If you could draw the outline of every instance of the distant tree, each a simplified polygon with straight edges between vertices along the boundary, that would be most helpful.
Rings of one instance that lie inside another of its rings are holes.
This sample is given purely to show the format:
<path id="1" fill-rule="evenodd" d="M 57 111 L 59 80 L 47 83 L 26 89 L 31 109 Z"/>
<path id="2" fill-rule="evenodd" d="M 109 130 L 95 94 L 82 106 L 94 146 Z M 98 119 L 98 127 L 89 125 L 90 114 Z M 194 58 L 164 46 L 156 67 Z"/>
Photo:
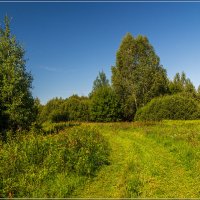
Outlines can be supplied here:
<path id="1" fill-rule="evenodd" d="M 98 73 L 100 74 L 98 75 L 93 83 L 93 87 L 92 91 L 90 95 L 91 95 L 98 89 L 105 86 L 109 86 L 109 81 L 106 77 L 106 75 L 103 71 Z"/>
<path id="2" fill-rule="evenodd" d="M 63 110 L 66 110 L 68 114 L 68 119 L 71 121 L 89 121 L 90 117 L 89 107 L 90 103 L 90 99 L 89 101 L 88 97 L 80 97 L 77 95 L 72 95 L 72 96 L 65 100 L 64 106 Z"/>
<path id="3" fill-rule="evenodd" d="M 4 21 L 5 25 L 4 27 L 0 27 L 0 105 L 0 115 L 1 120 L 0 127 L 1 130 L 10 129 L 14 130 L 21 129 L 28 129 L 33 121 L 35 121 L 36 115 L 34 104 L 34 100 L 31 93 L 32 85 L 32 78 L 31 74 L 26 71 L 26 62 L 24 58 L 25 51 L 22 47 L 16 40 L 15 36 L 11 34 L 10 29 L 10 19 L 6 16 Z"/>
<path id="4" fill-rule="evenodd" d="M 140 35 L 135 39 L 129 32 L 123 39 L 120 46 L 116 56 L 116 66 L 112 67 L 112 84 L 115 91 L 117 95 L 120 100 L 121 107 L 123 111 L 123 116 L 124 120 L 133 120 L 134 115 L 137 109 L 143 106 L 153 98 L 160 95 L 165 94 L 167 91 L 168 81 L 165 69 L 160 65 L 159 57 L 156 54 L 153 48 L 146 37 Z"/>
<path id="5" fill-rule="evenodd" d="M 43 122 L 50 121 L 48 122 L 53 122 L 72 121 L 89 121 L 90 117 L 89 107 L 90 101 L 88 97 L 80 97 L 77 95 L 72 95 L 72 96 L 66 99 L 58 98 L 54 98 L 47 102 L 47 103 L 42 109 L 42 111 L 40 115 L 40 121 Z"/>
<path id="6" fill-rule="evenodd" d="M 53 122 L 68 121 L 68 112 L 67 114 L 66 110 L 63 110 L 63 106 L 64 100 L 61 98 L 54 98 L 50 100 L 49 100 L 45 106 L 43 106 L 42 111 L 40 113 L 39 120 L 42 122 L 48 121 Z"/>
<path id="7" fill-rule="evenodd" d="M 183 72 L 182 71 L 181 75 L 178 73 L 176 73 L 173 80 L 169 82 L 169 90 L 171 94 L 181 93 L 185 92 L 186 93 L 190 93 L 194 95 L 195 97 L 196 95 L 196 91 L 194 86 L 190 80 L 189 78 L 186 78 L 186 74 Z"/>
<path id="8" fill-rule="evenodd" d="M 91 105 L 90 110 L 91 120 L 97 122 L 105 122 L 120 121 L 121 119 L 121 114 L 120 105 L 117 97 L 113 89 L 109 86 L 105 86 L 98 88 L 93 94 L 91 100 Z"/>

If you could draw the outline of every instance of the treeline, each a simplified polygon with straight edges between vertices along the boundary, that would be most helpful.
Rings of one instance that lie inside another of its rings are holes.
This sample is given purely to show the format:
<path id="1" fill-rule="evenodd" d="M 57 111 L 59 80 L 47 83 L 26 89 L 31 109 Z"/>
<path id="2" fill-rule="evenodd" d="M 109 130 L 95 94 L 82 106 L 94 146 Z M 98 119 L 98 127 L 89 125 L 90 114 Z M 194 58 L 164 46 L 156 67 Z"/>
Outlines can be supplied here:
<path id="1" fill-rule="evenodd" d="M 170 105 L 171 100 L 168 100 L 166 104 L 173 106 L 171 110 L 182 113 L 184 105 L 186 107 L 193 105 L 190 103 L 186 104 L 184 99 L 191 100 L 195 104 L 194 108 L 195 112 L 199 113 L 200 86 L 197 91 L 189 78 L 187 78 L 184 72 L 176 74 L 173 80 L 169 80 L 166 71 L 160 63 L 160 59 L 156 54 L 154 49 L 145 36 L 134 37 L 129 33 L 123 38 L 116 55 L 116 65 L 112 67 L 111 84 L 103 71 L 99 73 L 93 84 L 93 89 L 87 97 L 81 97 L 77 95 L 73 95 L 67 99 L 57 98 L 51 99 L 45 106 L 41 105 L 38 98 L 34 99 L 31 92 L 33 79 L 31 74 L 26 71 L 26 61 L 24 57 L 25 51 L 15 37 L 10 31 L 9 18 L 5 17 L 4 27 L 0 27 L 0 130 L 2 138 L 9 129 L 14 132 L 29 129 L 34 124 L 38 124 L 49 121 L 52 122 L 74 121 L 87 122 L 89 121 L 98 122 L 133 121 L 134 119 L 143 120 L 177 119 L 179 115 L 171 113 L 165 117 L 161 116 L 156 118 L 148 117 L 143 118 L 139 116 L 138 111 L 143 117 L 153 113 L 161 113 L 160 109 L 164 106 L 162 102 L 166 102 L 166 95 L 171 96 L 179 94 L 175 99 L 180 98 L 181 100 Z M 193 117 L 186 117 L 183 119 L 193 119 L 199 118 L 199 114 L 192 114 Z M 159 97 L 156 106 L 152 106 L 156 103 L 150 103 L 153 99 Z M 149 113 L 144 109 L 147 105 L 150 109 Z M 178 109 L 175 107 L 181 104 Z M 145 115 L 141 113 L 145 110 Z"/>
<path id="2" fill-rule="evenodd" d="M 107 122 L 124 121 L 143 120 L 149 120 L 174 119 L 199 119 L 199 101 L 200 97 L 199 92 L 195 90 L 195 88 L 189 79 L 185 75 L 183 72 L 181 75 L 177 73 L 172 82 L 168 80 L 165 94 L 162 93 L 152 98 L 148 101 L 142 105 L 137 106 L 135 102 L 128 99 L 124 99 L 126 104 L 121 103 L 122 99 L 120 99 L 113 87 L 109 85 L 107 79 L 101 79 L 101 77 L 105 77 L 105 72 L 100 72 L 94 83 L 93 89 L 89 96 L 90 97 L 85 97 L 76 95 L 72 95 L 71 97 L 65 99 L 59 98 L 54 98 L 47 102 L 45 106 L 40 105 L 40 112 L 38 120 L 41 122 L 49 121 L 52 122 L 71 121 L 88 122 Z M 146 112 L 141 115 L 144 117 L 138 117 L 141 112 L 144 112 L 144 108 L 149 107 L 149 102 L 151 102 L 151 109 L 148 114 Z M 154 105 L 156 101 L 156 106 Z M 194 104 L 196 106 L 191 106 Z M 159 99 L 155 97 L 159 97 Z"/>
<path id="3" fill-rule="evenodd" d="M 45 106 L 41 106 L 40 115 L 40 120 L 43 121 L 48 120 L 52 122 L 65 121 L 82 121 L 105 122 L 124 121 L 143 120 L 179 119 L 199 119 L 200 86 L 197 91 L 189 78 L 187 78 L 185 73 L 176 73 L 173 80 L 170 80 L 167 76 L 167 72 L 160 63 L 160 60 L 147 38 L 141 35 L 135 38 L 129 33 L 123 38 L 123 39 L 117 52 L 116 57 L 116 65 L 112 67 L 111 85 L 103 71 L 99 73 L 93 84 L 93 88 L 88 97 L 79 97 L 78 95 L 74 95 L 66 99 L 61 99 L 55 98 L 49 101 Z M 153 100 L 157 102 L 157 106 L 150 106 L 151 108 L 149 112 L 143 113 L 145 109 L 141 109 L 149 105 L 148 103 L 156 97 L 160 97 L 159 100 Z M 187 112 L 187 109 L 191 107 L 192 103 L 196 104 L 191 112 Z M 168 101 L 163 97 L 167 95 L 167 96 Z M 178 98 L 177 102 L 173 100 Z M 168 114 L 166 116 L 166 109 Z"/>

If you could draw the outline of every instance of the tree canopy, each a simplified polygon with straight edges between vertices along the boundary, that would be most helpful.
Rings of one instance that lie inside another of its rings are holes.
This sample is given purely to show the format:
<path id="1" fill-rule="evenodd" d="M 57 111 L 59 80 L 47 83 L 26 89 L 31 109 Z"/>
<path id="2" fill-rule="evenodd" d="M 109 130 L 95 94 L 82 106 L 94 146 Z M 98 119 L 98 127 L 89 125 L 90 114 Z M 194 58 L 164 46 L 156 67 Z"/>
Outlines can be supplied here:
<path id="1" fill-rule="evenodd" d="M 112 67 L 112 84 L 115 91 L 119 99 L 120 99 L 124 117 L 124 120 L 132 120 L 137 109 L 143 106 L 153 98 L 166 93 L 168 86 L 168 81 L 166 71 L 160 64 L 160 59 L 156 54 L 153 48 L 146 37 L 140 35 L 135 38 L 129 33 L 123 38 L 120 46 L 116 56 L 116 66 Z"/>
<path id="2" fill-rule="evenodd" d="M 109 80 L 107 78 L 105 73 L 103 72 L 105 71 L 100 71 L 102 72 L 99 72 L 98 76 L 96 78 L 93 83 L 93 86 L 92 91 L 90 95 L 91 95 L 97 90 L 102 87 L 109 86 Z"/>
<path id="3" fill-rule="evenodd" d="M 193 84 L 189 78 L 186 78 L 186 74 L 184 72 L 180 73 L 182 74 L 176 73 L 173 80 L 171 82 L 170 80 L 169 87 L 170 93 L 173 94 L 184 92 L 193 94 L 194 96 L 196 93 L 196 92 L 195 88 Z"/>
<path id="4" fill-rule="evenodd" d="M 26 129 L 30 127 L 31 123 L 35 120 L 36 112 L 34 104 L 34 100 L 31 93 L 32 85 L 32 81 L 33 79 L 30 73 L 26 71 L 26 62 L 24 56 L 25 52 L 23 48 L 17 41 L 15 36 L 11 34 L 10 27 L 10 20 L 6 15 L 4 22 L 4 27 L 0 27 L 0 116 L 1 120 L 0 129 Z"/>
<path id="5" fill-rule="evenodd" d="M 82 97 L 75 95 L 65 99 L 59 98 L 54 98 L 47 102 L 46 106 L 42 106 L 38 98 L 34 99 L 31 92 L 33 78 L 30 72 L 27 72 L 26 68 L 25 51 L 14 35 L 11 34 L 10 27 L 10 20 L 5 16 L 4 25 L 0 27 L 0 129 L 1 137 L 6 130 L 19 130 L 28 129 L 36 119 L 42 123 L 46 121 L 54 122 L 67 121 L 96 121 L 100 122 L 123 121 L 133 121 L 135 113 L 139 116 L 140 112 L 145 113 L 147 109 L 145 106 L 150 107 L 155 105 L 159 108 L 158 104 L 168 106 L 170 101 L 183 103 L 187 99 L 195 98 L 196 100 L 200 100 L 200 87 L 196 90 L 189 78 L 187 78 L 185 73 L 177 73 L 172 81 L 168 80 L 166 71 L 160 63 L 160 60 L 153 47 L 150 43 L 147 37 L 141 35 L 134 37 L 129 33 L 125 35 L 120 45 L 116 55 L 116 62 L 112 69 L 112 84 L 110 85 L 105 73 L 101 71 L 94 81 L 92 90 L 88 97 Z M 176 96 L 163 98 L 156 98 L 167 94 L 170 95 L 180 94 Z M 187 103 L 195 108 L 197 102 L 191 101 Z M 158 100 L 150 101 L 155 98 Z"/>
<path id="6" fill-rule="evenodd" d="M 94 93 L 92 96 L 91 101 L 90 112 L 92 121 L 103 122 L 119 121 L 121 117 L 121 112 L 118 99 L 113 89 L 109 86 L 103 86 L 105 87 L 98 88 Z"/>

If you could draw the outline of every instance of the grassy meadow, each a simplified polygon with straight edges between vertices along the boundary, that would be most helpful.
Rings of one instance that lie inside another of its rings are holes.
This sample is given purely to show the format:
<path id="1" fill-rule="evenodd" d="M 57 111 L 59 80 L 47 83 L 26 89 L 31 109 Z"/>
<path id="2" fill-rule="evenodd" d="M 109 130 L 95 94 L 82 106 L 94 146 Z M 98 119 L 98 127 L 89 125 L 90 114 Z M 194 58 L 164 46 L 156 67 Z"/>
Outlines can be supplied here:
<path id="1" fill-rule="evenodd" d="M 137 122 L 129 123 L 85 123 L 79 124 L 74 127 L 67 125 L 57 133 L 45 135 L 37 135 L 32 134 L 19 136 L 16 141 L 0 144 L 0 173 L 2 181 L 0 187 L 0 197 L 77 197 L 86 198 L 102 197 L 123 198 L 127 197 L 156 198 L 200 198 L 200 120 L 192 121 L 170 121 L 142 123 Z"/>
<path id="2" fill-rule="evenodd" d="M 121 39 L 122 32 L 130 29 L 130 24 L 123 30 L 119 23 L 128 22 L 132 19 L 141 19 L 136 21 L 139 26 L 138 31 L 133 24 L 135 31 L 140 32 L 142 17 L 135 17 L 122 20 L 123 16 L 119 13 L 120 20 L 114 19 L 112 28 L 113 32 L 105 31 L 114 37 L 107 43 L 101 31 L 87 31 L 90 35 L 81 33 L 88 24 L 94 30 L 93 24 L 98 26 L 98 30 L 104 30 L 106 23 L 95 23 L 103 20 L 101 11 L 99 17 L 94 17 L 95 12 L 88 12 L 85 20 L 82 12 L 81 18 L 76 16 L 64 18 L 63 8 L 59 19 L 46 11 L 51 11 L 50 6 L 42 14 L 42 24 L 49 25 L 51 29 L 47 30 L 48 34 L 32 31 L 35 38 L 20 36 L 26 40 L 21 44 L 10 28 L 11 18 L 6 14 L 4 22 L 0 24 L 0 198 L 136 198 L 200 198 L 200 86 L 194 85 L 184 71 L 175 73 L 174 78 L 169 77 L 149 39 L 145 36 L 140 34 L 134 36 L 130 31 Z M 27 17 L 28 23 L 35 30 L 39 30 L 43 26 L 35 27 L 31 23 L 37 25 L 41 21 L 36 17 Z M 103 67 L 94 80 L 92 87 L 88 85 L 97 69 L 97 65 Z M 38 46 L 25 50 L 23 44 L 32 44 L 36 45 L 41 43 L 43 50 Z M 56 36 L 46 41 L 52 41 L 46 47 L 41 41 L 49 35 Z M 30 57 L 33 53 L 33 64 L 29 63 L 26 70 L 28 57 L 24 54 L 28 51 Z M 22 25 L 16 30 L 17 24 L 13 28 L 19 33 L 25 33 Z M 32 12 L 27 12 L 18 15 L 16 22 L 20 23 L 20 16 L 26 16 Z M 33 68 L 37 85 L 32 84 L 34 79 L 31 72 Z M 103 69 L 108 72 L 108 66 L 112 66 L 108 78 Z M 77 18 L 85 21 L 79 27 Z M 116 50 L 115 63 L 112 54 L 108 54 Z M 66 13 L 78 13 L 73 5 L 72 11 Z M 120 28 L 121 33 L 113 29 L 115 26 Z M 101 43 L 93 45 L 92 39 Z M 116 45 L 117 39 L 120 43 L 118 50 Z M 178 69 L 174 63 L 173 73 Z M 100 65 L 106 59 L 107 64 Z M 49 54 L 53 49 L 53 57 Z M 55 39 L 56 45 L 51 44 Z M 60 23 L 64 19 L 67 23 Z M 173 40 L 169 48 L 173 47 Z M 56 47 L 63 50 L 56 51 Z M 190 68 L 190 75 L 194 69 Z M 196 76 L 196 83 L 200 80 Z M 58 93 L 60 97 L 53 97 Z M 152 29 L 148 22 L 147 27 Z M 112 11 L 108 9 L 109 16 Z M 56 28 L 51 25 L 56 23 Z M 57 36 L 62 32 L 62 37 Z M 167 60 L 171 58 L 169 53 Z M 144 21 L 149 22 L 145 17 Z M 55 34 L 51 31 L 55 29 Z M 57 41 L 61 38 L 62 42 Z M 195 19 L 190 21 L 199 21 Z"/>

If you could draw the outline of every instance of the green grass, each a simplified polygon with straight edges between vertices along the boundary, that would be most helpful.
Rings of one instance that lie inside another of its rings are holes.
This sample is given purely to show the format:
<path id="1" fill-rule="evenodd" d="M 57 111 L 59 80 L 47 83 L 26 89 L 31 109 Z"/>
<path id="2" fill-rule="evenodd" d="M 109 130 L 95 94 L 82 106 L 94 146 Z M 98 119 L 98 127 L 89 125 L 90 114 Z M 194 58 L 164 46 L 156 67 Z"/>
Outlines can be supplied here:
<path id="1" fill-rule="evenodd" d="M 41 135 L 28 134 L 19 136 L 12 140 L 6 143 L 1 143 L 0 148 L 0 198 L 12 197 L 23 198 L 21 197 L 37 198 L 41 197 L 46 198 L 52 197 L 57 198 L 63 198 L 70 197 L 71 193 L 87 180 L 95 174 L 101 166 L 108 163 L 108 159 L 109 151 L 108 144 L 101 134 L 95 128 L 87 127 L 73 127 L 75 128 L 68 129 L 58 134 L 45 136 Z"/>
<path id="2" fill-rule="evenodd" d="M 76 132 L 75 136 L 77 142 L 78 137 L 83 138 L 82 143 L 85 149 L 80 152 L 81 146 L 77 146 L 76 150 L 71 154 L 70 158 L 74 159 L 74 170 L 78 166 L 77 171 L 73 172 L 69 169 L 59 171 L 58 165 L 65 165 L 59 157 L 64 150 L 62 142 L 64 142 L 65 132 L 72 129 L 67 127 L 66 131 L 54 135 L 44 136 L 40 136 L 39 145 L 43 154 L 47 155 L 44 162 L 46 167 L 38 165 L 40 158 L 40 154 L 36 154 L 34 159 L 25 152 L 26 158 L 24 163 L 24 167 L 30 165 L 24 174 L 14 170 L 9 170 L 12 166 L 12 159 L 15 159 L 15 165 L 20 165 L 19 161 L 25 159 L 19 152 L 16 160 L 17 144 L 19 143 L 8 146 L 0 146 L 1 150 L 11 154 L 1 154 L 5 156 L 10 156 L 9 160 L 4 168 L 5 172 L 9 172 L 6 180 L 9 187 L 13 187 L 18 192 L 16 197 L 61 197 L 102 198 L 127 198 L 131 197 L 139 198 L 200 198 L 200 121 L 170 121 L 141 123 L 137 122 L 131 123 L 101 123 L 81 124 L 77 130 L 84 129 L 89 126 L 103 135 L 103 141 L 109 148 L 101 152 L 106 152 L 103 158 L 101 153 L 94 154 L 97 150 L 99 153 L 104 146 L 98 146 L 99 138 L 91 135 L 86 133 L 83 137 Z M 88 153 L 88 147 L 92 153 L 96 156 L 88 158 L 88 163 L 81 158 Z M 97 158 L 104 160 L 100 168 L 96 169 L 95 165 L 91 166 L 90 161 L 93 163 L 99 163 Z M 87 176 L 87 170 L 90 168 L 96 172 Z M 27 147 L 31 147 L 28 142 L 34 140 L 27 135 Z M 46 143 L 51 144 L 50 152 Z M 46 148 L 49 153 L 42 151 Z M 29 164 L 36 161 L 34 165 Z M 0 172 L 4 173 L 1 167 Z M 86 174 L 81 174 L 82 170 Z M 109 154 L 109 158 L 105 157 Z M 7 192 L 11 189 L 7 188 Z M 56 151 L 54 154 L 52 150 Z"/>
<path id="3" fill-rule="evenodd" d="M 96 125 L 101 131 L 110 143 L 112 150 L 110 157 L 111 161 L 111 164 L 102 168 L 98 174 L 98 176 L 88 182 L 84 187 L 80 188 L 73 193 L 73 197 L 106 197 L 121 198 L 126 197 L 159 198 L 200 198 L 200 125 L 200 121 L 165 121 L 165 122 L 154 124 L 124 123 Z"/>

